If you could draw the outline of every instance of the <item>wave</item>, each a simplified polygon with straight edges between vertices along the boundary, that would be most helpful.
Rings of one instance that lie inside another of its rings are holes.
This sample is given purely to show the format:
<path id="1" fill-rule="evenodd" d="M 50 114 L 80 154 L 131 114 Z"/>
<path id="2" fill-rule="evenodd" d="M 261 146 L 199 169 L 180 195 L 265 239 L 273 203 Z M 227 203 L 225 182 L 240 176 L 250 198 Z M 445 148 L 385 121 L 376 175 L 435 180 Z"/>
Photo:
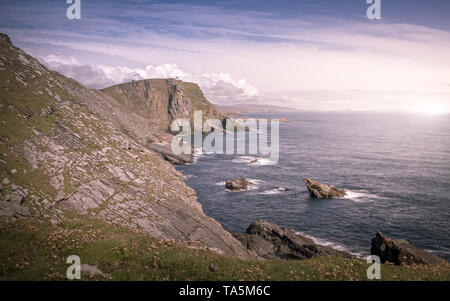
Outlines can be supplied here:
<path id="1" fill-rule="evenodd" d="M 265 195 L 273 195 L 282 193 L 286 191 L 288 189 L 284 187 L 279 187 L 277 188 L 266 190 L 258 194 Z"/>
<path id="2" fill-rule="evenodd" d="M 324 239 L 318 238 L 315 237 L 299 231 L 296 231 L 295 233 L 306 237 L 310 239 L 315 243 L 319 245 L 329 247 L 339 251 L 341 251 L 349 253 L 357 257 L 357 258 L 361 258 L 365 257 L 366 254 L 362 252 L 353 252 L 351 251 L 346 247 L 337 243 L 329 241 Z"/>
<path id="3" fill-rule="evenodd" d="M 263 182 L 263 181 L 257 179 L 253 179 L 249 178 L 251 179 L 247 179 L 251 184 L 247 190 L 257 190 Z"/>
<path id="4" fill-rule="evenodd" d="M 192 161 L 193 162 L 187 164 L 196 164 L 199 158 L 204 156 L 206 154 L 202 151 L 204 150 L 200 147 L 195 147 L 197 148 L 193 148 Z"/>
<path id="5" fill-rule="evenodd" d="M 242 163 L 250 165 L 273 165 L 277 163 L 273 161 L 269 158 L 262 157 L 242 156 L 232 159 L 233 164 L 234 163 Z"/>
<path id="6" fill-rule="evenodd" d="M 344 198 L 344 199 L 348 199 L 352 200 L 356 202 L 368 202 L 372 201 L 376 199 L 380 199 L 383 198 L 377 195 L 373 194 L 372 194 L 367 191 L 363 190 L 346 190 L 346 194 Z"/>

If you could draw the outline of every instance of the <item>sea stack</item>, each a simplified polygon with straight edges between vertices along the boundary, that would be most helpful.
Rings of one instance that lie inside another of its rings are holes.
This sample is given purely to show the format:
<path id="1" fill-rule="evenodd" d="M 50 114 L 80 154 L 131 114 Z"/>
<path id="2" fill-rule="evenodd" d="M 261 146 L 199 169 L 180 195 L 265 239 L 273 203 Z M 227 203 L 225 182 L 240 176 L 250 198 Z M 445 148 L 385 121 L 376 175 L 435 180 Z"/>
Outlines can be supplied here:
<path id="1" fill-rule="evenodd" d="M 251 185 L 251 182 L 244 178 L 237 178 L 235 179 L 226 181 L 226 188 L 232 190 L 245 190 L 249 188 L 247 187 Z"/>
<path id="2" fill-rule="evenodd" d="M 310 178 L 306 178 L 305 177 L 304 182 L 307 188 L 313 197 L 318 198 L 341 198 L 345 196 L 347 192 L 343 189 L 337 188 L 337 187 L 324 184 L 314 179 Z"/>

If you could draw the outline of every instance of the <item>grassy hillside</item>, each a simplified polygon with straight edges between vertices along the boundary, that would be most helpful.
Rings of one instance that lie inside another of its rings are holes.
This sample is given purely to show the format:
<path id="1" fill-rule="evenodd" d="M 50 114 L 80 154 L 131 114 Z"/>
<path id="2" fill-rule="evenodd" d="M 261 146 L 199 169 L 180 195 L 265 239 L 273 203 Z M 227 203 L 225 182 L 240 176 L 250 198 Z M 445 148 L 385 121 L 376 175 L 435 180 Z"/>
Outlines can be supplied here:
<path id="1" fill-rule="evenodd" d="M 86 274 L 82 274 L 82 280 L 94 279 L 99 280 L 367 280 L 366 273 L 368 265 L 363 260 L 334 257 L 320 257 L 313 259 L 297 261 L 275 260 L 256 261 L 238 259 L 237 257 L 222 255 L 210 250 L 189 248 L 170 240 L 155 240 L 141 233 L 124 228 L 110 226 L 97 219 L 66 213 L 71 217 L 57 225 L 30 220 L 21 220 L 13 224 L 0 223 L 0 244 L 2 248 L 0 255 L 0 280 L 65 280 L 67 267 L 66 258 L 72 254 L 80 256 L 81 262 L 97 266 L 107 277 L 96 276 L 91 278 Z M 382 265 L 381 272 L 382 280 L 450 280 L 450 265 L 447 263 L 439 266 L 410 266 L 402 267 L 390 265 Z"/>

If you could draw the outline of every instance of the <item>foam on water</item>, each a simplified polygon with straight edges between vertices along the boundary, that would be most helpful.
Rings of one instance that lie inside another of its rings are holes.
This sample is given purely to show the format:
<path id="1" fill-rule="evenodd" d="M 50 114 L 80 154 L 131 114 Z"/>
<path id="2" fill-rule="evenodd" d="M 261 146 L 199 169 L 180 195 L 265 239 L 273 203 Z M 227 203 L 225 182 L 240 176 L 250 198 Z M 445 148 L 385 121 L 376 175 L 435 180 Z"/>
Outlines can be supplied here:
<path id="1" fill-rule="evenodd" d="M 377 195 L 373 194 L 372 194 L 364 190 L 346 190 L 346 194 L 344 198 L 347 199 L 352 200 L 356 202 L 367 202 L 374 201 L 372 200 L 383 198 Z"/>
<path id="2" fill-rule="evenodd" d="M 366 255 L 361 252 L 361 253 L 352 252 L 346 247 L 340 244 L 326 240 L 318 238 L 315 237 L 299 231 L 295 232 L 295 233 L 306 237 L 312 240 L 316 244 L 332 248 L 336 250 L 346 252 L 351 254 L 359 258 L 361 258 L 365 256 Z"/>
<path id="3" fill-rule="evenodd" d="M 251 184 L 249 188 L 247 189 L 250 190 L 257 190 L 263 182 L 263 181 L 256 179 L 247 179 Z"/>
<path id="4" fill-rule="evenodd" d="M 259 194 L 264 195 L 274 195 L 282 193 L 286 191 L 287 189 L 284 187 L 280 187 L 276 188 L 267 190 L 264 191 L 259 193 Z"/>
<path id="5" fill-rule="evenodd" d="M 242 156 L 240 156 L 232 160 L 233 163 L 238 163 L 252 165 L 273 165 L 277 163 L 278 162 L 273 161 L 269 158 L 262 157 Z"/>

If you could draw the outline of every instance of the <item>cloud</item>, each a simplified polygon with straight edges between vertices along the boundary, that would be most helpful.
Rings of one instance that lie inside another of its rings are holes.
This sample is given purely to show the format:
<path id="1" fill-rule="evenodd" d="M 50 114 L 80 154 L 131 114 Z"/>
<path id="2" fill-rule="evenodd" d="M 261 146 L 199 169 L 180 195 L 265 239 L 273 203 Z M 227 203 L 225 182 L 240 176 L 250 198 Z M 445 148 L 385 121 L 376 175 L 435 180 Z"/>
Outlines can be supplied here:
<path id="1" fill-rule="evenodd" d="M 17 45 L 28 50 L 34 56 L 47 57 L 50 52 L 61 57 L 74 56 L 78 61 L 49 59 L 47 63 L 52 68 L 76 79 L 88 86 L 98 88 L 132 80 L 155 77 L 178 77 L 184 80 L 197 82 L 211 101 L 218 103 L 233 103 L 251 100 L 276 104 L 289 104 L 299 108 L 326 110 L 331 107 L 347 109 L 358 108 L 377 111 L 380 107 L 401 109 L 411 96 L 400 92 L 423 93 L 447 93 L 445 97 L 434 97 L 432 101 L 449 103 L 450 86 L 447 80 L 450 76 L 450 32 L 424 26 L 412 19 L 415 24 L 400 23 L 388 18 L 370 24 L 365 17 L 344 18 L 327 14 L 282 13 L 276 10 L 257 11 L 261 6 L 247 6 L 243 9 L 230 9 L 227 2 L 217 6 L 210 2 L 204 5 L 183 3 L 164 3 L 137 1 L 129 2 L 96 1 L 88 5 L 80 22 L 69 22 L 65 17 L 65 3 L 47 6 L 33 2 L 24 7 L 10 0 L 10 4 L 0 11 L 0 30 L 8 32 Z M 396 95 L 385 101 L 373 91 L 381 95 L 392 92 Z M 418 101 L 426 105 L 430 98 L 422 97 Z M 307 96 L 304 91 L 321 91 Z M 356 95 L 348 91 L 364 91 Z"/>
<path id="2" fill-rule="evenodd" d="M 244 79 L 235 79 L 230 73 L 205 73 L 195 74 L 181 68 L 173 63 L 166 63 L 155 66 L 151 65 L 147 65 L 141 68 L 132 68 L 124 66 L 95 65 L 83 64 L 76 57 L 70 56 L 48 55 L 40 58 L 42 62 L 51 69 L 59 72 L 78 81 L 84 85 L 91 88 L 104 88 L 116 84 L 127 82 L 134 80 L 140 80 L 152 78 L 176 78 L 185 81 L 197 83 L 201 88 L 208 99 L 215 103 L 229 104 L 255 100 L 262 96 L 258 89 L 251 85 Z"/>

